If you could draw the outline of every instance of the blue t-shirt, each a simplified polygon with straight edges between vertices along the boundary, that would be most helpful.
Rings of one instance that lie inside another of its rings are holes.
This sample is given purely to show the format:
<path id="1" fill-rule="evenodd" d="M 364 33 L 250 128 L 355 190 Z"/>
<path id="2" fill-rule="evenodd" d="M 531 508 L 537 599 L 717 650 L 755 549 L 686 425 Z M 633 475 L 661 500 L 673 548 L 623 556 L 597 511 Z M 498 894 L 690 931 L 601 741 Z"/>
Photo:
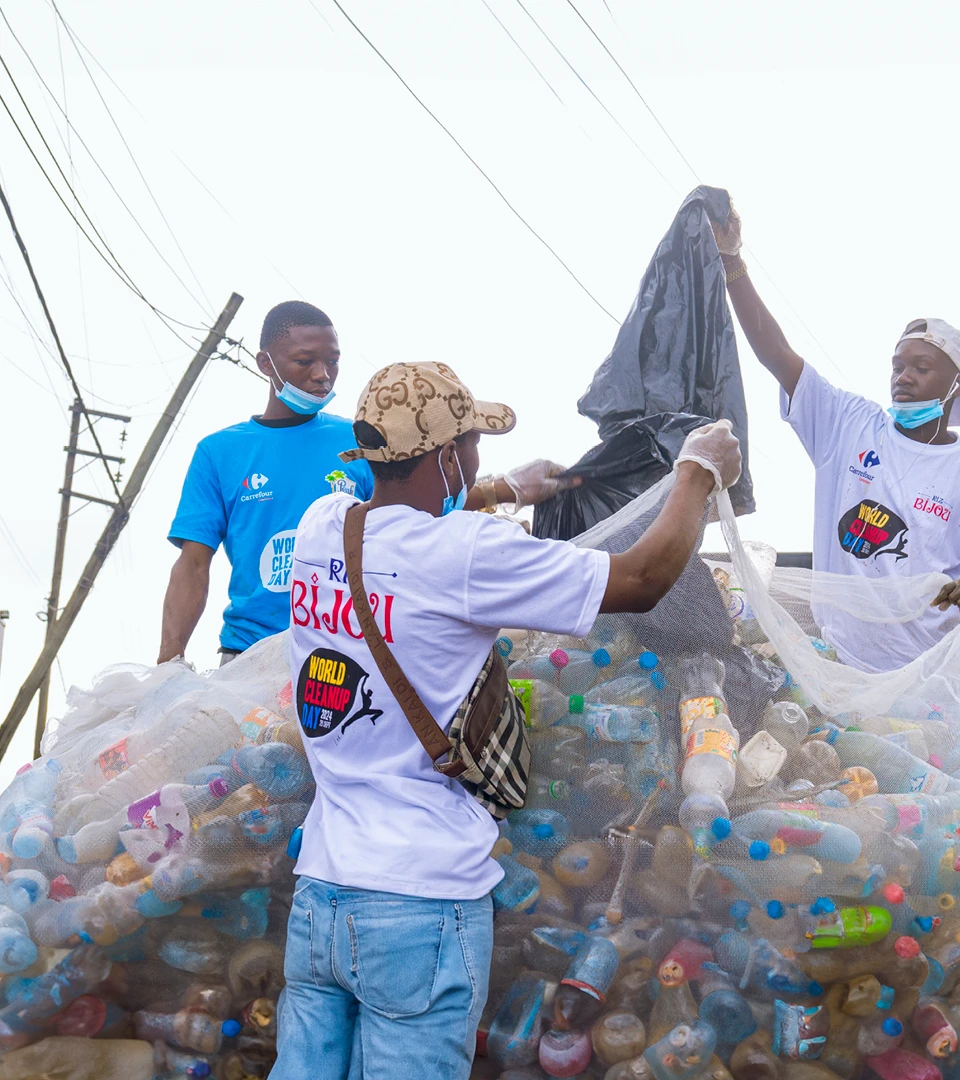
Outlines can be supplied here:
<path id="1" fill-rule="evenodd" d="M 372 494 L 373 480 L 369 465 L 362 460 L 344 466 L 336 455 L 356 445 L 351 423 L 344 418 L 320 414 L 304 422 L 276 426 L 251 419 L 212 434 L 199 442 L 184 481 L 180 502 L 168 538 L 178 547 L 185 541 L 199 542 L 216 550 L 222 542 L 232 568 L 229 586 L 230 602 L 225 611 L 220 641 L 223 648 L 241 650 L 289 626 L 289 594 L 296 527 L 307 508 L 324 493 L 346 492 L 366 501 Z"/>

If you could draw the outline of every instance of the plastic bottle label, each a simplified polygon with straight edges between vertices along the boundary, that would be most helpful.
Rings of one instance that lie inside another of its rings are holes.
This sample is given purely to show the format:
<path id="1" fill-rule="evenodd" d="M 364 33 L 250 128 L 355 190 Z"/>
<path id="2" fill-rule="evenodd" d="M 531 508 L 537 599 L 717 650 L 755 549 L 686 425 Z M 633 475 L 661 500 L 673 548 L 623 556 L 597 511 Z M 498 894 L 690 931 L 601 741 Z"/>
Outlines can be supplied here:
<path id="1" fill-rule="evenodd" d="M 270 710 L 263 708 L 254 708 L 245 715 L 239 726 L 240 734 L 254 744 L 272 721 L 280 722 Z"/>
<path id="2" fill-rule="evenodd" d="M 679 709 L 682 739 L 686 740 L 694 723 L 699 719 L 712 719 L 718 715 L 726 714 L 726 706 L 722 699 L 711 696 L 688 698 L 681 702 Z"/>
<path id="3" fill-rule="evenodd" d="M 734 736 L 722 729 L 703 728 L 689 735 L 686 746 L 686 757 L 689 759 L 699 754 L 710 753 L 721 757 L 735 765 L 738 754 Z"/>
<path id="4" fill-rule="evenodd" d="M 110 780 L 118 776 L 131 765 L 127 750 L 127 739 L 125 738 L 105 749 L 99 756 L 98 761 L 99 767 L 105 779 Z"/>
<path id="5" fill-rule="evenodd" d="M 591 704 L 586 708 L 589 720 L 587 731 L 589 737 L 608 742 L 616 741 L 610 731 L 610 722 L 614 712 L 614 708 L 610 706 L 604 706 Z"/>
<path id="6" fill-rule="evenodd" d="M 532 728 L 531 717 L 532 680 L 526 679 L 510 679 L 509 683 L 520 703 L 523 711 L 525 727 Z"/>

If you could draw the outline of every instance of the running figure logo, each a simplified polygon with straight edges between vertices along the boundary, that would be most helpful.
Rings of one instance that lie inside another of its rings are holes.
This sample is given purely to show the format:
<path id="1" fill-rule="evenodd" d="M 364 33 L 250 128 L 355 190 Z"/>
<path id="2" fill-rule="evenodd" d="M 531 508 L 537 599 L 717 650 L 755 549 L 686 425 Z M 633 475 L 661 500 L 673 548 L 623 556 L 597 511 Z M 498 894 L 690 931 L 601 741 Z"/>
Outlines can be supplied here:
<path id="1" fill-rule="evenodd" d="M 838 524 L 838 535 L 842 549 L 861 560 L 892 554 L 897 561 L 908 557 L 906 550 L 908 525 L 898 514 L 883 504 L 863 501 L 847 511 Z"/>
<path id="2" fill-rule="evenodd" d="M 357 720 L 368 717 L 373 727 L 384 711 L 373 707 L 373 692 L 368 683 L 369 675 L 357 662 L 338 652 L 319 647 L 305 659 L 297 681 L 297 712 L 304 735 L 311 739 L 322 737 L 339 728 L 341 734 Z"/>

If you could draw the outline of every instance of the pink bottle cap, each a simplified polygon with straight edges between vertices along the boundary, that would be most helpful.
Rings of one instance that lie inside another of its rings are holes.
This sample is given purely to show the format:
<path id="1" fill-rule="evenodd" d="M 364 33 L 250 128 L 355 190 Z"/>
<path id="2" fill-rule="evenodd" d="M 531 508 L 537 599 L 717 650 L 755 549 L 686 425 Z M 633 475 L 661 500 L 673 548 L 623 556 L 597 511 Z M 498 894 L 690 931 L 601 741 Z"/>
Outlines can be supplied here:
<path id="1" fill-rule="evenodd" d="M 555 649 L 549 656 L 550 661 L 556 669 L 561 669 L 568 665 L 569 661 L 569 655 L 562 649 Z"/>

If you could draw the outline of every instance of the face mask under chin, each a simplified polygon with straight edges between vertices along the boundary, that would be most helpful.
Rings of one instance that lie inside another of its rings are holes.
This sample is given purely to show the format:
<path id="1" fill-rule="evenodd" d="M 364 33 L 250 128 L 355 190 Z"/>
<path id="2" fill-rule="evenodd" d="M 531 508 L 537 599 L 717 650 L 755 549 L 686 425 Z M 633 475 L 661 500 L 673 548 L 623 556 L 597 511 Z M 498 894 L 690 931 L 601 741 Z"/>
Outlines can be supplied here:
<path id="1" fill-rule="evenodd" d="M 295 413 L 308 416 L 315 415 L 327 406 L 337 396 L 333 390 L 322 398 L 302 390 L 285 381 L 278 392 L 271 379 L 276 398 L 283 403 Z M 270 353 L 265 351 L 279 380 L 280 376 Z"/>

